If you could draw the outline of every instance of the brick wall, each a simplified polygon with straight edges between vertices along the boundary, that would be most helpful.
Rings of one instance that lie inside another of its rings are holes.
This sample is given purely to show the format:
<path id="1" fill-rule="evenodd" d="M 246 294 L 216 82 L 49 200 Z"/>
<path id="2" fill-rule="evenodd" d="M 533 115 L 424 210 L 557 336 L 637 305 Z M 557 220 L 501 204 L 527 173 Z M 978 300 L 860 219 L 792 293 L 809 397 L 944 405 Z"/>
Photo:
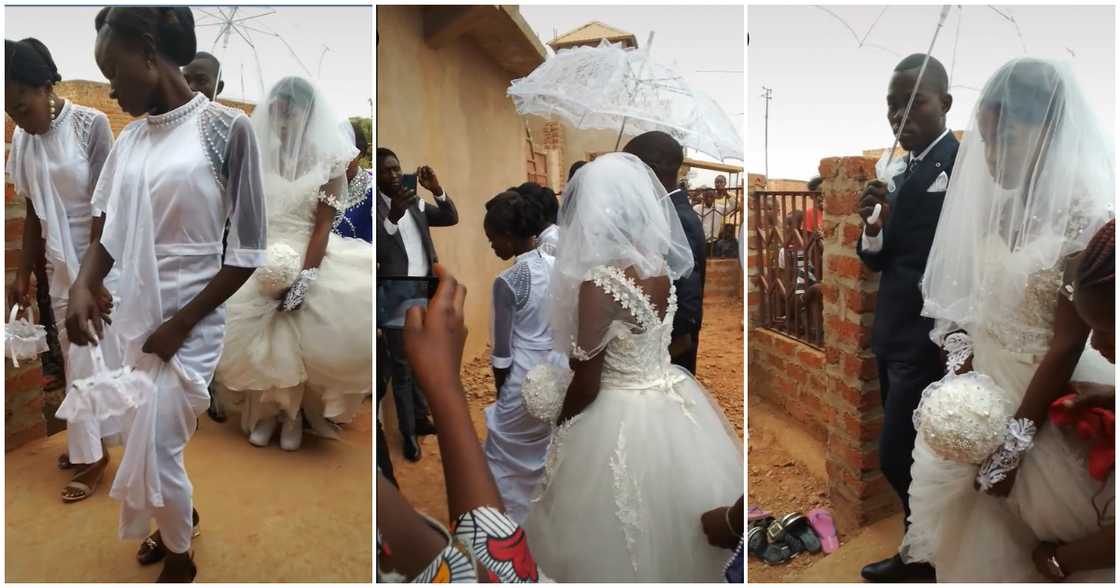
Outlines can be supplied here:
<path id="1" fill-rule="evenodd" d="M 866 270 L 854 251 L 862 226 L 855 209 L 864 184 L 875 177 L 873 158 L 854 157 L 823 159 L 820 165 L 824 203 L 824 267 L 822 289 L 824 304 L 824 347 L 820 350 L 776 332 L 752 327 L 749 342 L 749 394 L 758 394 L 784 409 L 803 423 L 808 430 L 826 442 L 826 461 L 829 494 L 838 523 L 846 528 L 856 528 L 889 515 L 900 507 L 897 498 L 878 469 L 877 439 L 883 422 L 875 359 L 870 352 L 870 333 L 879 278 Z M 758 247 L 756 237 L 748 245 Z"/>
<path id="2" fill-rule="evenodd" d="M 5 360 L 5 450 L 10 451 L 30 441 L 47 435 L 47 426 L 43 414 L 43 381 L 42 368 L 39 361 L 21 363 L 20 368 L 14 368 L 9 360 Z M 135 119 L 123 112 L 109 94 L 109 86 L 104 83 L 80 80 L 60 82 L 55 89 L 57 95 L 104 112 L 109 118 L 114 135 Z M 21 243 L 26 212 L 24 200 L 17 199 L 9 177 L 5 176 L 5 286 L 11 286 L 21 255 Z M 5 115 L 5 162 L 8 156 L 11 139 L 15 127 L 10 118 Z M 253 105 L 235 101 L 219 100 L 224 104 L 239 108 L 251 114 Z"/>

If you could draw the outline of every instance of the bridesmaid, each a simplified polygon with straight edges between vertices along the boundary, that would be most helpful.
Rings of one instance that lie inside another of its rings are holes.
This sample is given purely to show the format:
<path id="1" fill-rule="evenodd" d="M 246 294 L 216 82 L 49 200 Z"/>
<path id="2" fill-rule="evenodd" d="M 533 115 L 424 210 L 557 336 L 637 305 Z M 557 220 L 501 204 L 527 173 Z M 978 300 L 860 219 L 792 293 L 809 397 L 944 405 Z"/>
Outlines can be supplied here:
<path id="1" fill-rule="evenodd" d="M 125 127 L 108 157 L 93 199 L 94 210 L 105 212 L 105 225 L 98 244 L 89 248 L 71 292 L 66 326 L 72 341 L 80 346 L 94 343 L 92 330 L 102 332 L 102 316 L 95 297 L 110 269 L 119 264 L 121 301 L 113 313 L 113 325 L 124 341 L 124 363 L 151 379 L 150 400 L 137 409 L 125 431 L 125 452 L 110 494 L 122 502 L 119 535 L 123 538 L 145 538 L 136 557 L 143 565 L 165 560 L 158 582 L 192 582 L 197 572 L 190 549 L 200 519 L 192 507 L 193 492 L 182 454 L 210 400 L 207 389 L 221 354 L 225 320 L 223 304 L 265 260 L 266 228 L 259 152 L 249 119 L 242 112 L 213 103 L 189 87 L 180 70 L 195 57 L 196 41 L 192 11 L 185 7 L 106 7 L 97 14 L 95 58 L 122 110 L 140 119 Z M 223 255 L 223 230 L 229 221 L 228 247 Z M 152 518 L 159 530 L 148 535 Z"/>
<path id="2" fill-rule="evenodd" d="M 63 355 L 69 355 L 70 347 L 61 324 L 66 318 L 69 287 L 78 274 L 79 264 L 91 241 L 96 241 L 101 221 L 92 219 L 91 196 L 113 140 L 107 116 L 97 110 L 75 104 L 56 95 L 53 86 L 62 79 L 47 47 L 35 38 L 6 42 L 5 110 L 16 124 L 7 168 L 18 195 L 26 200 L 27 215 L 20 262 L 9 296 L 24 312 L 31 304 L 31 274 L 45 262 L 53 315 L 57 321 Z M 68 451 L 57 459 L 60 469 L 79 469 L 62 490 L 63 502 L 81 501 L 92 494 L 106 471 L 109 459 L 101 438 L 115 438 L 120 426 L 114 422 L 79 421 L 68 423 Z M 93 367 L 86 351 L 77 352 L 63 364 L 67 383 L 90 376 Z M 106 341 L 104 352 L 110 366 L 119 367 L 119 353 L 112 341 Z M 102 301 L 111 305 L 110 296 Z"/>

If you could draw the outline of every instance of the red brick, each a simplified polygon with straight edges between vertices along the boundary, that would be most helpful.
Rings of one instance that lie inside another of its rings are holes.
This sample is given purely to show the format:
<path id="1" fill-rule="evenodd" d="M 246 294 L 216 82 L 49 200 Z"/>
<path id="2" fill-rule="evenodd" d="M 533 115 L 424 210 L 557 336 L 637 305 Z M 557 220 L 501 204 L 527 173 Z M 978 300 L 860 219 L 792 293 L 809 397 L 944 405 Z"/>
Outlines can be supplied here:
<path id="1" fill-rule="evenodd" d="M 826 346 L 825 355 L 827 365 L 839 365 L 843 359 L 843 354 L 840 350 L 833 347 Z"/>
<path id="2" fill-rule="evenodd" d="M 5 452 L 9 452 L 35 440 L 47 437 L 47 429 L 45 420 L 40 416 L 39 421 L 30 427 L 19 430 L 13 430 L 9 427 L 6 427 L 5 434 Z"/>
<path id="3" fill-rule="evenodd" d="M 5 202 L 16 202 L 18 199 L 18 197 L 13 184 L 5 182 Z"/>
<path id="4" fill-rule="evenodd" d="M 850 377 L 857 377 L 861 380 L 866 381 L 870 381 L 876 379 L 878 375 L 877 363 L 873 357 L 862 357 L 856 354 L 846 353 L 843 356 L 843 367 L 846 374 Z"/>
<path id="5" fill-rule="evenodd" d="M 11 143 L 15 128 L 14 121 L 9 117 L 5 114 L 5 143 Z"/>
<path id="6" fill-rule="evenodd" d="M 797 360 L 804 366 L 809 369 L 817 370 L 823 368 L 824 364 L 824 354 L 820 351 L 808 349 L 803 349 L 797 352 Z"/>
<path id="7" fill-rule="evenodd" d="M 865 442 L 870 442 L 878 440 L 882 429 L 883 422 L 882 415 L 865 421 L 861 429 L 860 441 Z"/>
<path id="8" fill-rule="evenodd" d="M 867 333 L 867 329 L 860 325 L 847 320 L 837 315 L 833 314 L 825 317 L 824 325 L 827 336 L 826 340 L 840 343 L 848 345 L 856 349 L 864 349 L 869 341 L 869 337 Z"/>
<path id="9" fill-rule="evenodd" d="M 875 166 L 875 160 L 871 158 L 861 157 L 850 157 L 843 160 L 843 166 L 845 175 L 850 179 L 863 183 L 871 180 L 876 177 Z"/>
<path id="10" fill-rule="evenodd" d="M 844 288 L 844 295 L 847 308 L 856 313 L 871 313 L 875 310 L 877 298 L 877 290 L 875 292 L 852 288 Z"/>
<path id="11" fill-rule="evenodd" d="M 863 231 L 862 226 L 854 223 L 844 223 L 843 226 L 842 244 L 846 247 L 854 247 L 856 243 L 860 238 Z"/>
<path id="12" fill-rule="evenodd" d="M 839 291 L 837 286 L 832 284 L 825 283 L 821 285 L 822 298 L 826 306 L 826 313 L 827 311 L 827 305 L 833 305 L 837 303 L 839 298 Z"/>
<path id="13" fill-rule="evenodd" d="M 838 169 L 840 168 L 841 158 L 835 157 L 821 159 L 818 170 L 820 175 L 826 182 L 834 177 Z"/>
<path id="14" fill-rule="evenodd" d="M 845 216 L 855 214 L 858 209 L 858 205 L 862 192 L 851 190 L 840 190 L 825 194 L 825 210 L 827 214 L 838 216 Z"/>
<path id="15" fill-rule="evenodd" d="M 17 395 L 36 390 L 41 388 L 43 379 L 41 368 L 37 361 L 22 363 L 20 368 L 12 368 L 10 358 L 5 360 L 5 394 L 7 399 Z"/>
<path id="16" fill-rule="evenodd" d="M 832 255 L 827 258 L 826 267 L 827 272 L 832 273 L 839 277 L 859 280 L 864 277 L 866 270 L 861 260 L 853 252 L 851 256 L 841 255 Z"/>
<path id="17" fill-rule="evenodd" d="M 18 241 L 22 240 L 24 231 L 25 219 L 19 219 L 6 220 L 5 224 L 5 239 L 8 241 Z"/>

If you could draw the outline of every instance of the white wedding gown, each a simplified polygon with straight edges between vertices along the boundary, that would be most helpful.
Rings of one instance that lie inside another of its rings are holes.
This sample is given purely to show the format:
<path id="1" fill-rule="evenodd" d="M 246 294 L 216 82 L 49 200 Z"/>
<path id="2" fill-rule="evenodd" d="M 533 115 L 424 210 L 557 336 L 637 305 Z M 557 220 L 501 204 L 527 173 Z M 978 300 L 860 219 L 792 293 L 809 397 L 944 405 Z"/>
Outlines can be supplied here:
<path id="1" fill-rule="evenodd" d="M 947 461 L 935 456 L 919 434 L 915 447 L 910 490 L 911 524 L 900 550 L 908 561 L 928 561 L 936 567 L 938 582 L 1047 582 L 1032 562 L 1032 550 L 1042 541 L 1064 543 L 1082 539 L 1100 529 L 1100 524 L 1113 525 L 1114 478 L 1102 483 L 1089 477 L 1086 463 L 1088 446 L 1072 433 L 1046 422 L 1038 429 L 1033 448 L 1026 452 L 1008 499 L 994 497 L 973 489 L 978 467 Z M 972 332 L 974 371 L 991 376 L 1018 406 L 1053 336 L 1054 320 L 1064 267 L 1060 266 L 1031 274 L 1020 304 L 1007 308 L 993 309 L 1008 297 L 1000 295 L 999 289 L 1015 287 L 1007 277 L 1031 252 L 1008 253 L 1005 246 L 993 243 L 987 248 L 990 267 L 1013 269 L 993 270 L 985 303 L 993 306 L 988 316 L 997 317 L 978 332 Z M 1085 349 L 1072 380 L 1114 384 L 1114 367 L 1095 350 Z M 1113 583 L 1114 567 L 1070 575 L 1069 581 Z"/>
<path id="2" fill-rule="evenodd" d="M 590 406 L 554 431 L 545 464 L 545 477 L 525 524 L 529 544 L 543 574 L 562 582 L 663 581 L 719 582 L 728 552 L 709 545 L 701 529 L 700 516 L 709 509 L 732 504 L 744 493 L 742 445 L 716 402 L 688 372 L 671 364 L 668 349 L 676 306 L 675 294 L 670 294 L 667 311 L 662 320 L 642 288 L 617 270 L 600 268 L 593 273 L 595 283 L 634 315 L 643 328 L 639 334 L 615 320 L 606 345 L 600 392 Z"/>
<path id="3" fill-rule="evenodd" d="M 248 434 L 259 421 L 283 414 L 291 420 L 302 410 L 314 432 L 324 437 L 337 437 L 333 423 L 350 421 L 365 397 L 372 393 L 372 248 L 364 241 L 331 233 L 316 281 L 311 283 L 301 308 L 288 312 L 279 311 L 279 299 L 263 295 L 255 279 L 248 280 L 229 301 L 225 348 L 215 376 L 235 406 L 240 407 L 242 428 Z M 264 174 L 269 208 L 268 244 L 287 243 L 303 260 L 322 193 L 319 188 L 300 181 L 288 182 L 271 174 Z M 332 192 L 344 196 L 347 188 L 344 175 L 339 184 Z"/>

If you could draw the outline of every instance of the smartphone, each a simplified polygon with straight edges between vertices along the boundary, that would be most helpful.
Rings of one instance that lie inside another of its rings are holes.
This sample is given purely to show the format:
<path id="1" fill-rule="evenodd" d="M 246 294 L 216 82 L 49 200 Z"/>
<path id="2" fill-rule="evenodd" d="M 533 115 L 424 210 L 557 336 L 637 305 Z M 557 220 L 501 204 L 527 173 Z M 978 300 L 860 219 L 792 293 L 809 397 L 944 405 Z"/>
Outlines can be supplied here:
<path id="1" fill-rule="evenodd" d="M 404 174 L 402 178 L 401 183 L 402 188 L 406 191 L 416 192 L 417 188 L 417 174 Z"/>
<path id="2" fill-rule="evenodd" d="M 433 297 L 438 286 L 438 279 L 434 277 L 390 276 L 378 276 L 376 281 L 377 291 L 377 328 L 400 328 L 404 326 L 404 321 L 407 310 L 414 306 L 420 306 L 426 308 L 429 300 Z"/>

